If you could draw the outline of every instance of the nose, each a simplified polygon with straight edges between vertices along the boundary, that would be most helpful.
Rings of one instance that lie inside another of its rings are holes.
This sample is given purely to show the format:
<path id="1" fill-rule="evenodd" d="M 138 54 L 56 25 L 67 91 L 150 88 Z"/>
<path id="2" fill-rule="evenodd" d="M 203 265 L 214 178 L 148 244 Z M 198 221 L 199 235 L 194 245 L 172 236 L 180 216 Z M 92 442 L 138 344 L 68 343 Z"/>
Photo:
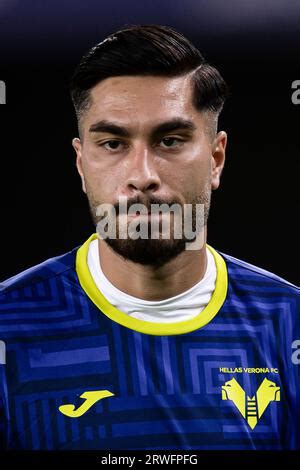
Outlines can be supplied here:
<path id="1" fill-rule="evenodd" d="M 142 145 L 137 148 L 132 150 L 131 155 L 128 155 L 130 161 L 128 169 L 128 175 L 126 183 L 127 191 L 131 192 L 130 193 L 138 191 L 145 192 L 149 191 L 153 192 L 157 190 L 161 183 L 159 175 L 155 166 L 154 155 L 148 147 Z"/>

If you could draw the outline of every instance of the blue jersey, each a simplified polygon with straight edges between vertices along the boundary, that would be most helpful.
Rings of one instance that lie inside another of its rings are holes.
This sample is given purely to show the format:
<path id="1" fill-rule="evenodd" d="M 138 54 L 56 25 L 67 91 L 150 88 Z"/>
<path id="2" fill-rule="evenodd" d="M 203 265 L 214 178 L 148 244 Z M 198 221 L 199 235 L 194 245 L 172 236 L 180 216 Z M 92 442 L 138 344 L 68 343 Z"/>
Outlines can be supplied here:
<path id="1" fill-rule="evenodd" d="M 195 317 L 189 320 L 171 324 L 152 323 L 133 318 L 113 307 L 96 287 L 87 265 L 88 246 L 95 233 L 85 244 L 61 256 L 50 259 L 4 282 L 0 291 L 0 437 L 1 449 L 104 449 L 183 450 L 202 449 L 243 449 L 247 450 L 300 449 L 300 289 L 275 275 L 212 249 L 217 268 L 216 286 L 209 304 Z"/>

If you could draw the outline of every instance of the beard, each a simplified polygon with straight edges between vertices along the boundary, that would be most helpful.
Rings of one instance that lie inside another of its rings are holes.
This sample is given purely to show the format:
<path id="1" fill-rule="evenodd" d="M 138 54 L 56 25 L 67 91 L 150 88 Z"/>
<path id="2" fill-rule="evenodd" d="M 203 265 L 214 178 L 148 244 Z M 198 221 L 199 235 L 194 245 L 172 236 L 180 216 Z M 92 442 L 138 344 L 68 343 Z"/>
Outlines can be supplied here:
<path id="1" fill-rule="evenodd" d="M 176 213 L 170 221 L 171 235 L 168 239 L 162 237 L 162 221 L 159 222 L 159 232 L 155 238 L 141 238 L 133 239 L 129 237 L 125 238 L 120 238 L 119 233 L 119 202 L 113 206 L 116 217 L 116 236 L 112 237 L 106 236 L 104 240 L 111 249 L 125 260 L 144 265 L 159 267 L 165 264 L 176 257 L 185 250 L 187 243 L 192 243 L 203 230 L 207 223 L 209 213 L 211 197 L 211 188 L 210 183 L 195 197 L 189 197 L 186 203 L 190 205 L 191 211 L 191 226 L 194 237 L 187 238 L 184 228 L 184 212 L 185 208 L 180 204 L 182 209 L 181 216 L 177 217 L 177 223 L 181 225 L 181 231 L 182 235 L 179 239 L 174 237 L 174 228 Z M 152 204 L 166 204 L 170 207 L 174 204 L 179 205 L 177 200 L 168 201 L 152 197 L 148 198 L 144 197 L 137 197 L 128 199 L 127 204 L 128 211 L 133 204 L 143 204 L 150 212 Z M 91 191 L 87 187 L 87 195 L 91 214 L 93 221 L 96 226 L 102 218 L 97 215 L 97 208 L 102 204 L 95 199 Z M 203 211 L 200 223 L 197 220 L 197 205 L 202 204 Z M 151 221 L 145 220 L 148 227 L 148 233 L 151 233 Z"/>

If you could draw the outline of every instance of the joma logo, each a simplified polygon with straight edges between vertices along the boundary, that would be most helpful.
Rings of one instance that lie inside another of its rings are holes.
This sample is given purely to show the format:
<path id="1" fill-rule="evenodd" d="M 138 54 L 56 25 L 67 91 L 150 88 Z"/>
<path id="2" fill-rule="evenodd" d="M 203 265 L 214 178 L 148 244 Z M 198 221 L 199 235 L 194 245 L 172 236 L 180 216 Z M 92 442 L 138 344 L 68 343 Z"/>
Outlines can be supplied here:
<path id="1" fill-rule="evenodd" d="M 95 403 L 104 398 L 114 396 L 114 394 L 107 390 L 100 390 L 96 391 L 88 391 L 83 393 L 80 397 L 84 399 L 84 402 L 76 410 L 74 404 L 67 404 L 59 406 L 59 411 L 63 414 L 71 418 L 79 418 L 89 410 Z"/>

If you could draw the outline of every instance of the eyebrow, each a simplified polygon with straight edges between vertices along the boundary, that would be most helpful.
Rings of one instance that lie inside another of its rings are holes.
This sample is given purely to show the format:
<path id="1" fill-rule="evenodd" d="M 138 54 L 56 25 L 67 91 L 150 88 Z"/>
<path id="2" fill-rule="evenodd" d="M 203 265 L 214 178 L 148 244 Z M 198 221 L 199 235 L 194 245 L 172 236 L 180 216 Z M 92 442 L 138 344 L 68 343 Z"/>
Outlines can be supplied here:
<path id="1" fill-rule="evenodd" d="M 191 121 L 186 119 L 180 118 L 175 118 L 157 125 L 152 131 L 152 135 L 159 135 L 181 129 L 182 130 L 187 130 L 192 131 L 196 130 L 195 124 Z M 109 121 L 105 120 L 101 120 L 91 125 L 88 132 L 95 133 L 101 133 L 99 132 L 114 134 L 123 137 L 130 137 L 130 132 L 125 127 L 121 126 Z"/>

